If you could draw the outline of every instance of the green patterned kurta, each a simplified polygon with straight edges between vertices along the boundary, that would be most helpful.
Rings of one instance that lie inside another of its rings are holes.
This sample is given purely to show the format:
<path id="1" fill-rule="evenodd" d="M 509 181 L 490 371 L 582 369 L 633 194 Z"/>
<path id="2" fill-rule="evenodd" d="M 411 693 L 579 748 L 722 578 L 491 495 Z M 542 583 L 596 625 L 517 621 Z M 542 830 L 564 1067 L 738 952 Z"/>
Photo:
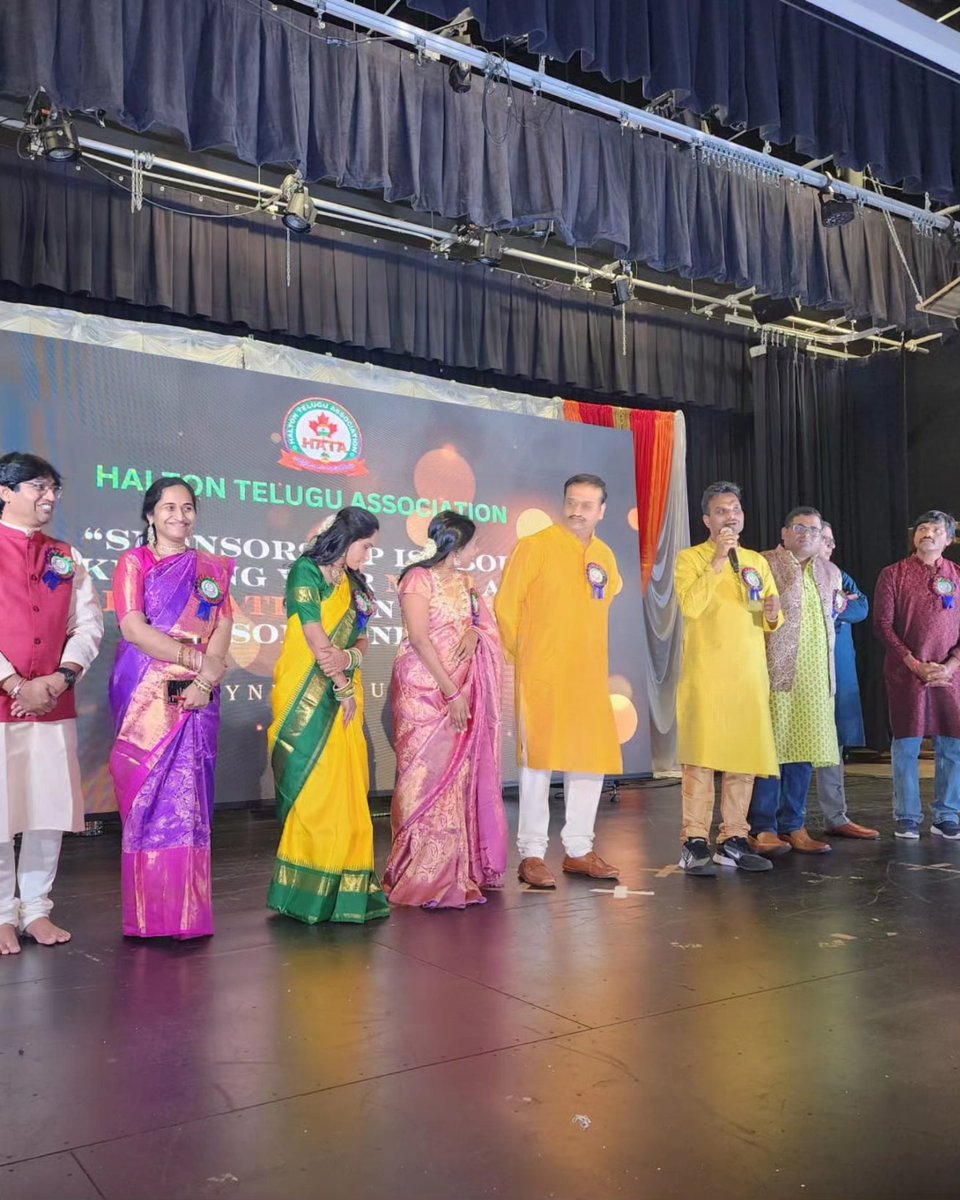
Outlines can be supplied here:
<path id="1" fill-rule="evenodd" d="M 838 764 L 840 758 L 835 723 L 834 700 L 830 693 L 829 650 L 821 599 L 809 563 L 802 570 L 802 605 L 801 626 L 793 688 L 789 692 L 771 691 L 771 711 L 775 740 L 780 763 L 809 762 L 815 767 Z"/>

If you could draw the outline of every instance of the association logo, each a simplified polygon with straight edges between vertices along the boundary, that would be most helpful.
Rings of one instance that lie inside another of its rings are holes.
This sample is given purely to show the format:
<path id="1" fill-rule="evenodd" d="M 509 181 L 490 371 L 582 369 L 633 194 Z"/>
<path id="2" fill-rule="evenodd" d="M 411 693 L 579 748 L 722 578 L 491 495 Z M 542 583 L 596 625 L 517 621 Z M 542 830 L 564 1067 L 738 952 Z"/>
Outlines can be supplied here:
<path id="1" fill-rule="evenodd" d="M 363 441 L 359 425 L 349 411 L 340 405 L 326 398 L 313 397 L 303 399 L 289 409 L 283 421 L 280 465 L 295 470 L 347 475 L 364 475 L 369 472 L 362 456 Z"/>

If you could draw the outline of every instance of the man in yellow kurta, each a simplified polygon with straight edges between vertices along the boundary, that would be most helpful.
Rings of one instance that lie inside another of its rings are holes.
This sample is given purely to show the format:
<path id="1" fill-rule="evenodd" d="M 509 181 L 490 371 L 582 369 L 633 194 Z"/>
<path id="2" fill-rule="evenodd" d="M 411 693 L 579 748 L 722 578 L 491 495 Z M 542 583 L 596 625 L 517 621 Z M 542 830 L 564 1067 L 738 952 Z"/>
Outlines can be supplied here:
<path id="1" fill-rule="evenodd" d="M 682 766 L 683 846 L 679 865 L 688 875 L 715 876 L 715 864 L 751 871 L 769 870 L 773 863 L 750 850 L 748 814 L 755 776 L 777 776 L 779 769 L 770 712 L 765 634 L 782 624 L 777 588 L 764 556 L 739 546 L 744 519 L 739 486 L 723 480 L 707 487 L 702 498 L 703 521 L 710 534 L 706 542 L 678 553 L 675 569 L 675 589 L 684 621 L 683 660 L 678 692 L 678 754 Z M 708 841 L 714 806 L 714 771 L 722 771 L 721 824 L 712 861 Z"/>
<path id="2" fill-rule="evenodd" d="M 622 771 L 622 760 L 608 686 L 608 616 L 610 603 L 622 586 L 615 556 L 593 533 L 605 513 L 606 485 L 599 476 L 582 474 L 571 477 L 564 486 L 564 521 L 519 541 L 505 567 L 495 606 L 506 657 L 515 665 L 520 801 L 518 844 L 521 857 L 518 878 L 534 887 L 551 888 L 557 883 L 543 860 L 548 845 L 550 780 L 553 771 L 564 772 L 566 822 L 560 834 L 566 852 L 562 870 L 601 879 L 617 879 L 618 871 L 593 851 L 594 826 L 604 775 Z"/>

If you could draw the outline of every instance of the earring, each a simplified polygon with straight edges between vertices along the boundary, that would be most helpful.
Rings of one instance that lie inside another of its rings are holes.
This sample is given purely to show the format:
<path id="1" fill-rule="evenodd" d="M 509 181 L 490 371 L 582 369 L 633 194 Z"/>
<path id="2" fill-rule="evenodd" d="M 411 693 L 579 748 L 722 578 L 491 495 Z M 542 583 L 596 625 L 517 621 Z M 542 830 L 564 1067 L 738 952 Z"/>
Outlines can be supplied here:
<path id="1" fill-rule="evenodd" d="M 454 568 L 458 570 L 462 569 L 462 561 L 459 551 L 453 553 L 453 560 Z"/>
<path id="2" fill-rule="evenodd" d="M 146 535 L 146 539 L 147 545 L 151 548 L 156 547 L 157 538 L 156 529 L 154 523 L 148 523 Z"/>

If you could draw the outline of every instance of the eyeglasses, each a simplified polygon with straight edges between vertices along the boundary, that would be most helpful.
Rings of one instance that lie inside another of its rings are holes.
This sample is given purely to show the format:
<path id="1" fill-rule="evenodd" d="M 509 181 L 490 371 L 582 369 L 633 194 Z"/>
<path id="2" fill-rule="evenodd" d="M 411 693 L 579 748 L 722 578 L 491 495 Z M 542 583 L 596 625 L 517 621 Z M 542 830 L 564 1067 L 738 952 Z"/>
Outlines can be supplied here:
<path id="1" fill-rule="evenodd" d="M 45 480 L 32 480 L 24 481 L 20 486 L 27 487 L 33 490 L 39 497 L 49 492 L 51 492 L 57 500 L 62 496 L 62 486 L 53 483 Z"/>
<path id="2" fill-rule="evenodd" d="M 792 532 L 799 536 L 804 536 L 819 537 L 823 531 L 819 528 L 800 524 L 794 524 L 788 527 Z"/>
<path id="3" fill-rule="evenodd" d="M 834 539 L 823 537 L 822 540 L 823 545 L 830 548 L 836 548 L 836 543 Z"/>

